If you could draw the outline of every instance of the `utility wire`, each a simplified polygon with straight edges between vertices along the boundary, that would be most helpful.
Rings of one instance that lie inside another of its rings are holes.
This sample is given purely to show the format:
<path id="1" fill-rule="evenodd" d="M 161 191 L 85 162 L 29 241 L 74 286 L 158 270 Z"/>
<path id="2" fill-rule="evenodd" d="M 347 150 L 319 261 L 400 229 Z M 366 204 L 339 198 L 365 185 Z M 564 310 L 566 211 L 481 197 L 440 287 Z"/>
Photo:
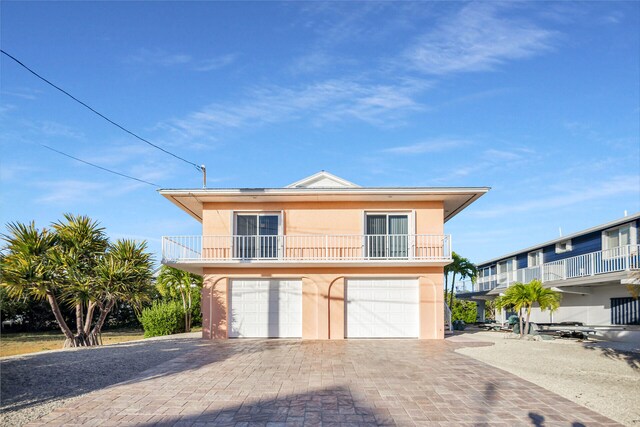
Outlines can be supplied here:
<path id="1" fill-rule="evenodd" d="M 143 183 L 156 187 L 160 187 L 159 185 L 140 179 L 120 173 L 100 166 L 81 159 L 75 157 L 63 152 L 43 144 L 39 144 L 43 147 L 62 155 L 75 160 L 82 163 L 89 165 L 107 172 L 114 174 Z"/>
<path id="2" fill-rule="evenodd" d="M 153 143 L 131 131 L 102 114 L 87 104 L 45 78 L 30 68 L 22 62 L 4 50 L 0 49 L 0 52 L 8 57 L 24 68 L 32 74 L 69 97 L 116 127 L 129 134 L 141 141 L 175 158 L 194 166 L 197 170 L 202 171 L 202 167 L 199 165 L 183 158 Z"/>

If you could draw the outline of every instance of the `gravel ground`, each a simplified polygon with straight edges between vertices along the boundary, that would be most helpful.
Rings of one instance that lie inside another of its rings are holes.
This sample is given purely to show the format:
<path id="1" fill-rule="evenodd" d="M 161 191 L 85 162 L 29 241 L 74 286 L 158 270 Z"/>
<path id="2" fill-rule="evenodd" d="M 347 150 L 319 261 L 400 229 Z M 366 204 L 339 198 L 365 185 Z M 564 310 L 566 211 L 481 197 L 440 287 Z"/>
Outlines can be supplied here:
<path id="1" fill-rule="evenodd" d="M 200 332 L 196 332 L 109 345 L 102 347 L 78 349 L 57 350 L 0 359 L 0 426 L 19 426 L 36 419 L 73 400 L 81 398 L 84 394 L 130 379 L 143 371 L 193 350 L 202 344 Z"/>
<path id="2" fill-rule="evenodd" d="M 508 335 L 502 333 L 485 332 L 463 333 L 447 339 L 458 342 L 467 340 L 493 342 L 494 346 L 459 348 L 456 352 L 469 356 L 498 368 L 505 370 L 628 426 L 640 426 L 640 408 L 637 403 L 640 392 L 640 343 L 582 342 L 571 340 L 537 341 L 524 341 L 516 339 L 507 339 Z"/>

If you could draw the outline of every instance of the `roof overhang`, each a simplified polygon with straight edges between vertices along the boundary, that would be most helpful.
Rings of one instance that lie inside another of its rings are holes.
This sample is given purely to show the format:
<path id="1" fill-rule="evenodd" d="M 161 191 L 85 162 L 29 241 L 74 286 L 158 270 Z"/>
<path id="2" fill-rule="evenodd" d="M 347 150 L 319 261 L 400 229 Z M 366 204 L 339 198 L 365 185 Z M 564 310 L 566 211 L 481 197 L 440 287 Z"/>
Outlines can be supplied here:
<path id="1" fill-rule="evenodd" d="M 402 187 L 384 187 L 378 188 L 347 187 L 343 188 L 269 188 L 221 189 L 162 189 L 158 192 L 201 223 L 204 203 L 253 203 L 276 202 L 314 202 L 335 201 L 339 202 L 358 201 L 440 201 L 444 202 L 444 222 L 448 221 L 476 200 L 489 191 L 490 187 L 418 187 L 414 188 Z"/>

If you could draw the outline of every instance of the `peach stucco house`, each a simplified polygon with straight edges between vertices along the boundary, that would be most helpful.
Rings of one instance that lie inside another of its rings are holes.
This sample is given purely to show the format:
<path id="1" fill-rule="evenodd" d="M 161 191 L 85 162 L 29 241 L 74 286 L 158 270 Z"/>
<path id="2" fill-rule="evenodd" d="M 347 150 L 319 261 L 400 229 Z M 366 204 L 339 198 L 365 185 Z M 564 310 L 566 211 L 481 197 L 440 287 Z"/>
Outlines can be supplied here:
<path id="1" fill-rule="evenodd" d="M 202 236 L 163 237 L 163 264 L 204 275 L 205 282 L 202 301 L 204 338 L 276 337 L 311 339 L 377 338 L 407 338 L 442 339 L 444 334 L 443 267 L 451 261 L 451 237 L 444 234 L 444 223 L 485 193 L 489 188 L 364 188 L 324 171 L 282 188 L 200 189 L 165 189 L 161 194 L 202 224 Z"/>

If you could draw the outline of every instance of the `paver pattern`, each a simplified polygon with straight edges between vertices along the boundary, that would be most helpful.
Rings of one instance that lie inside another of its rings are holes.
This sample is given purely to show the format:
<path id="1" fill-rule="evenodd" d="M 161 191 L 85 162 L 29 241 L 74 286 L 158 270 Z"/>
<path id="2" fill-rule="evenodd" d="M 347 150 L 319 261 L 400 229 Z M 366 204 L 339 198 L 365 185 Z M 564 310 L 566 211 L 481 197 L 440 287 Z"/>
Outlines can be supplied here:
<path id="1" fill-rule="evenodd" d="M 174 359 L 141 373 L 138 378 L 94 392 L 52 412 L 31 425 L 63 425 L 214 426 L 401 425 L 489 425 L 584 426 L 619 425 L 611 420 L 511 374 L 454 352 L 458 344 L 441 341 L 391 340 L 302 341 L 284 340 L 230 340 L 210 342 Z"/>

